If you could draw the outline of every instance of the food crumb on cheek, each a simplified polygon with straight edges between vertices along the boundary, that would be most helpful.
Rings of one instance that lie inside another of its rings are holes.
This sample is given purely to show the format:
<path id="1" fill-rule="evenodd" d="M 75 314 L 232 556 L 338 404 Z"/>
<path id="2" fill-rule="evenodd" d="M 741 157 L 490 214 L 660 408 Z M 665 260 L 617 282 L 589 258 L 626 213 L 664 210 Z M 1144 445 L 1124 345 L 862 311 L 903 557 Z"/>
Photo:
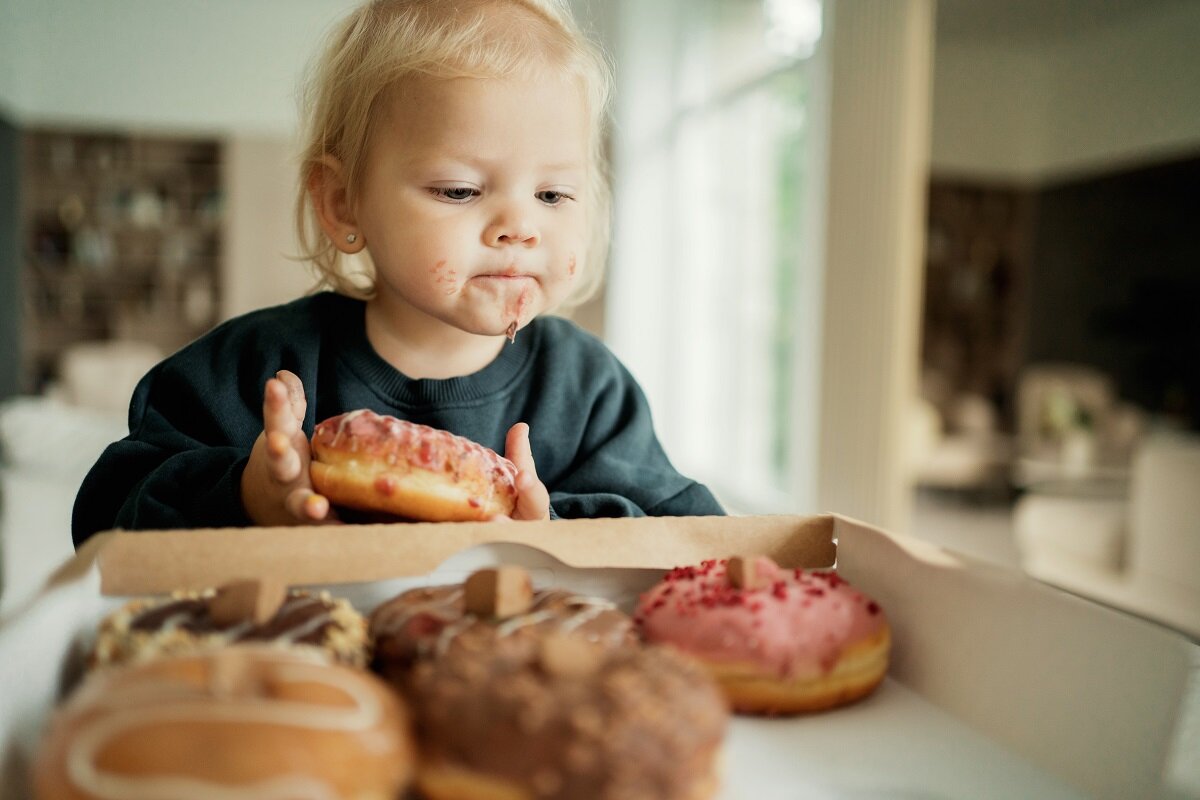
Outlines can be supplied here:
<path id="1" fill-rule="evenodd" d="M 448 295 L 453 294 L 457 291 L 457 271 L 452 268 L 447 268 L 447 260 L 444 259 L 437 262 L 429 271 L 434 277 L 435 284 L 443 289 L 444 293 Z"/>

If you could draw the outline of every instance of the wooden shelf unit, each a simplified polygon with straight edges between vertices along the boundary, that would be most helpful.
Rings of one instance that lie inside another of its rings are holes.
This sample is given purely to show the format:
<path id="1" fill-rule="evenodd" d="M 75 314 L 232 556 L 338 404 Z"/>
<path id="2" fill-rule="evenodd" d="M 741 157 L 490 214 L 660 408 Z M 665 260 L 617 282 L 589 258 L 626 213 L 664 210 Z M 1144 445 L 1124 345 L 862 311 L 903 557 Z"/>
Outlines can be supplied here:
<path id="1" fill-rule="evenodd" d="M 22 340 L 22 390 L 37 393 L 55 378 L 63 350 L 78 342 L 113 339 L 145 340 L 168 354 L 214 325 L 220 308 L 224 190 L 222 184 L 222 142 L 210 139 L 37 128 L 25 131 L 22 144 L 21 217 L 23 335 Z"/>

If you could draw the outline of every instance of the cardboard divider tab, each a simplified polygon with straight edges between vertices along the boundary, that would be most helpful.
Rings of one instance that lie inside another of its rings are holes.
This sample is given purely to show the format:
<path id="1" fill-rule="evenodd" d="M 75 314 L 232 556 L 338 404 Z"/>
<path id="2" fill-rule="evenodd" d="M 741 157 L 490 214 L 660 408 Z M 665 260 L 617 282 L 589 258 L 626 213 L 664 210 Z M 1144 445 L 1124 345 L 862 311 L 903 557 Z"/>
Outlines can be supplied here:
<path id="1" fill-rule="evenodd" d="M 96 546 L 81 548 L 75 563 L 62 570 L 63 575 L 77 574 L 95 559 L 99 567 L 103 595 L 159 594 L 182 589 L 201 589 L 237 579 L 273 576 L 294 585 L 353 583 L 428 574 L 454 554 L 482 544 L 515 543 L 539 549 L 576 568 L 666 568 L 732 555 L 764 554 L 785 567 L 825 568 L 834 564 L 833 516 L 804 517 L 778 516 L 739 517 L 736 526 L 723 517 L 558 520 L 541 522 L 485 523 L 431 523 L 161 531 L 111 531 L 99 535 Z"/>

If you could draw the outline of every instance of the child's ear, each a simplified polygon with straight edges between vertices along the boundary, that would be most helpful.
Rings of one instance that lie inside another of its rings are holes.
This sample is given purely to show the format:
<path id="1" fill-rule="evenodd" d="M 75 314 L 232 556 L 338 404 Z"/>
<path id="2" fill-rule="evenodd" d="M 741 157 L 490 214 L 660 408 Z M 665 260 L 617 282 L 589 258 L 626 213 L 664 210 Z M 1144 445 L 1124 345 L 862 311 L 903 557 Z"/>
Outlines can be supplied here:
<path id="1" fill-rule="evenodd" d="M 344 253 L 353 254 L 362 250 L 366 243 L 362 231 L 358 228 L 352 205 L 349 200 L 344 167 L 337 157 L 326 154 L 311 168 L 307 178 L 306 186 L 320 225 L 335 247 Z"/>

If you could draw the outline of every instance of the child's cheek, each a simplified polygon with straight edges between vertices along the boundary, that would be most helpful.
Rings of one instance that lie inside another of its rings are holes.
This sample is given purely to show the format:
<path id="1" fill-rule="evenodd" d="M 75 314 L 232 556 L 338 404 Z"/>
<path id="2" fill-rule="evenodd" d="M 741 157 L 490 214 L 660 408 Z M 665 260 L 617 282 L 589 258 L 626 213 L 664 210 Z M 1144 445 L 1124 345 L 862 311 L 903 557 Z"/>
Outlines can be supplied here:
<path id="1" fill-rule="evenodd" d="M 448 266 L 447 260 L 443 259 L 436 262 L 429 270 L 436 288 L 448 295 L 453 294 L 457 291 L 458 287 L 457 273 L 455 269 Z"/>

